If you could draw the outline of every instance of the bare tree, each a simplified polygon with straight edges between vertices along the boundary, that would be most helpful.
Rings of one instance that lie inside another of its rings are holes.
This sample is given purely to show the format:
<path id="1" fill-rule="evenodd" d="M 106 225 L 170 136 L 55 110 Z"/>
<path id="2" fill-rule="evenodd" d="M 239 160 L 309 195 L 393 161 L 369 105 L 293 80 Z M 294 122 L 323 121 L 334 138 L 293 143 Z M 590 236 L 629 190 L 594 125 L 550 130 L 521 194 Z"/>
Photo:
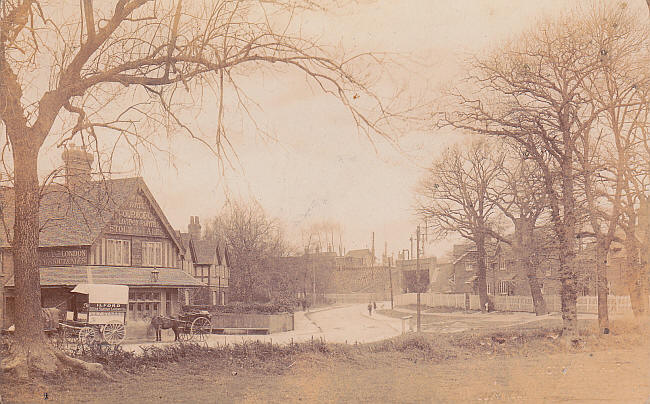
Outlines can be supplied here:
<path id="1" fill-rule="evenodd" d="M 319 251 L 337 251 L 334 247 L 336 242 L 340 242 L 342 235 L 341 224 L 333 220 L 320 220 L 310 224 L 301 230 L 301 236 L 304 246 L 307 251 L 311 251 L 316 248 Z"/>
<path id="2" fill-rule="evenodd" d="M 319 89 L 333 96 L 347 108 L 359 129 L 369 135 L 388 136 L 380 127 L 388 122 L 384 118 L 393 117 L 357 73 L 364 60 L 375 65 L 380 61 L 375 55 L 333 55 L 317 43 L 289 28 L 291 18 L 304 8 L 321 8 L 310 0 L 258 0 L 197 2 L 136 0 L 117 0 L 113 2 L 93 2 L 89 0 L 65 3 L 43 0 L 5 0 L 0 7 L 0 116 L 9 146 L 16 199 L 12 245 L 16 288 L 16 340 L 10 356 L 2 362 L 2 369 L 13 369 L 22 377 L 33 367 L 47 373 L 54 372 L 61 361 L 73 362 L 49 344 L 42 329 L 38 264 L 39 226 L 39 181 L 37 167 L 39 153 L 48 139 L 58 135 L 57 143 L 62 146 L 75 137 L 98 152 L 106 142 L 118 140 L 135 151 L 145 148 L 156 152 L 155 133 L 163 126 L 169 134 L 181 132 L 209 147 L 218 158 L 227 159 L 232 148 L 226 133 L 225 106 L 231 98 L 246 115 L 254 103 L 239 84 L 240 78 L 257 69 L 284 68 L 302 73 Z M 206 138 L 187 118 L 186 111 L 201 105 L 201 99 L 212 102 L 205 89 L 211 90 L 217 103 L 213 136 Z"/>
<path id="3" fill-rule="evenodd" d="M 577 275 L 575 264 L 578 219 L 577 204 L 580 198 L 577 177 L 580 173 L 576 151 L 585 135 L 593 130 L 603 110 L 595 105 L 584 87 L 585 80 L 598 75 L 602 68 L 607 50 L 602 49 L 594 39 L 603 27 L 594 22 L 600 12 L 596 12 L 585 21 L 585 15 L 575 13 L 538 25 L 535 30 L 524 34 L 515 42 L 498 50 L 490 56 L 472 61 L 472 72 L 467 81 L 473 88 L 459 91 L 454 99 L 461 105 L 443 119 L 446 123 L 458 128 L 480 134 L 507 138 L 519 144 L 537 165 L 542 175 L 551 219 L 559 247 L 562 313 L 565 336 L 577 336 Z"/>
<path id="4" fill-rule="evenodd" d="M 626 280 L 635 314 L 644 313 L 647 300 L 644 277 L 645 265 L 639 259 L 638 248 L 641 241 L 635 233 L 636 208 L 647 192 L 647 154 L 642 151 L 640 138 L 646 130 L 648 123 L 648 102 L 646 96 L 650 77 L 647 70 L 647 30 L 643 23 L 623 8 L 605 8 L 594 13 L 587 22 L 594 28 L 589 31 L 593 42 L 600 50 L 599 68 L 591 75 L 585 77 L 582 86 L 587 96 L 601 114 L 594 131 L 585 131 L 576 152 L 581 170 L 579 178 L 585 199 L 585 212 L 593 233 L 585 232 L 581 234 L 596 238 L 595 248 L 599 325 L 602 332 L 608 332 L 608 302 L 607 257 L 613 241 L 621 241 L 616 234 L 620 227 L 624 230 L 627 258 Z"/>
<path id="5" fill-rule="evenodd" d="M 528 160 L 527 151 L 521 149 L 518 145 L 508 145 L 504 143 L 505 156 L 504 168 L 490 190 L 490 197 L 501 211 L 513 223 L 514 231 L 512 240 L 505 238 L 499 239 L 507 244 L 511 245 L 516 262 L 518 272 L 527 276 L 536 315 L 544 315 L 548 313 L 546 305 L 538 278 L 538 273 L 540 261 L 545 254 L 546 247 L 536 233 L 539 218 L 546 209 L 546 195 L 543 188 L 541 175 L 535 163 Z"/>
<path id="6" fill-rule="evenodd" d="M 258 202 L 229 202 L 222 214 L 214 219 L 206 234 L 207 238 L 216 239 L 228 249 L 231 269 L 230 276 L 231 299 L 249 303 L 262 296 L 268 296 L 269 285 L 273 280 L 280 281 L 271 276 L 268 270 L 270 260 L 275 257 L 284 256 L 286 248 L 282 233 L 277 221 L 268 217 Z"/>
<path id="7" fill-rule="evenodd" d="M 472 143 L 465 149 L 455 146 L 446 151 L 440 159 L 433 163 L 420 183 L 416 198 L 416 209 L 419 216 L 426 219 L 434 237 L 441 238 L 451 233 L 456 233 L 475 244 L 477 251 L 478 270 L 477 277 L 481 308 L 491 310 L 492 306 L 487 294 L 486 265 L 487 256 L 486 243 L 494 237 L 502 239 L 494 230 L 497 224 L 498 208 L 490 193 L 503 169 L 503 161 L 505 156 L 483 139 Z"/>

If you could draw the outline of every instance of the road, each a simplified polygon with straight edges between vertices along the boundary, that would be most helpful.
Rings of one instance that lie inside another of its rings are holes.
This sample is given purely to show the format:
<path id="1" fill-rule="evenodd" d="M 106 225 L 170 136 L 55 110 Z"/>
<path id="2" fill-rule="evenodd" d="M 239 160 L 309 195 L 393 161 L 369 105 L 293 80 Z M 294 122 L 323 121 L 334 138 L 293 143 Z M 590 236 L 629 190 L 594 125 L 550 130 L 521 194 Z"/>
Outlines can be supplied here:
<path id="1" fill-rule="evenodd" d="M 265 335 L 207 335 L 207 345 L 213 346 L 251 341 L 269 342 L 285 344 L 317 340 L 338 343 L 364 343 L 378 341 L 402 334 L 402 319 L 384 316 L 374 312 L 369 317 L 366 304 L 349 304 L 338 306 L 327 307 L 307 312 L 295 312 L 294 317 L 294 331 Z M 465 331 L 471 329 L 498 328 L 516 326 L 546 318 L 559 317 L 553 316 L 536 317 L 533 313 L 493 313 L 487 314 L 454 312 L 456 313 L 440 313 L 423 315 L 422 328 L 424 332 L 444 333 Z M 163 330 L 163 343 L 155 343 L 150 340 L 140 341 L 129 341 L 121 346 L 126 350 L 139 351 L 141 346 L 162 346 L 173 343 L 173 333 L 169 330 Z M 415 314 L 412 310 L 401 309 L 406 316 Z M 384 302 L 378 304 L 380 309 L 390 304 Z"/>
<path id="2" fill-rule="evenodd" d="M 392 337 L 401 334 L 401 320 L 382 316 L 374 313 L 369 317 L 366 304 L 357 304 L 353 305 L 308 313 L 307 316 L 319 330 L 319 337 L 323 338 L 327 341 L 340 343 L 369 342 L 376 341 Z"/>
<path id="3" fill-rule="evenodd" d="M 207 345 L 213 346 L 251 341 L 270 342 L 284 344 L 319 340 L 338 343 L 362 343 L 371 342 L 393 337 L 401 334 L 401 320 L 375 314 L 369 317 L 366 304 L 354 304 L 350 305 L 329 307 L 305 312 L 296 312 L 294 316 L 294 331 L 265 335 L 213 335 L 207 336 Z M 140 346 L 163 346 L 173 343 L 173 333 L 169 330 L 163 330 L 163 342 L 156 343 L 148 341 L 129 342 L 122 345 L 123 349 L 130 351 L 140 351 Z"/>

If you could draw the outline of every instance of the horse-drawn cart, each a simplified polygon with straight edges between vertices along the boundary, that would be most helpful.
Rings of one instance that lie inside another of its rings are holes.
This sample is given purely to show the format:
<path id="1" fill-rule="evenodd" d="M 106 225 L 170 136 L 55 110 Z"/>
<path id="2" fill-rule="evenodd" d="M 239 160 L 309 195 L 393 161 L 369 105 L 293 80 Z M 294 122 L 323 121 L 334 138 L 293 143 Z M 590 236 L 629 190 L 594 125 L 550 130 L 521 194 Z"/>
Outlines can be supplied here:
<path id="1" fill-rule="evenodd" d="M 65 344 L 76 343 L 80 346 L 87 346 L 94 342 L 104 342 L 110 345 L 118 345 L 127 337 L 125 328 L 128 300 L 128 286 L 100 284 L 79 284 L 70 292 L 79 294 L 80 298 L 76 301 L 81 303 L 81 308 L 75 307 L 72 319 L 67 318 L 59 323 L 58 340 Z"/>
<path id="2" fill-rule="evenodd" d="M 210 313 L 206 311 L 195 311 L 193 312 L 188 312 L 184 313 L 179 316 L 181 326 L 179 329 L 179 339 L 182 341 L 190 341 L 195 339 L 199 341 L 205 341 L 207 335 L 212 334 L 212 326 Z"/>
<path id="3" fill-rule="evenodd" d="M 210 313 L 206 311 L 194 311 L 180 314 L 178 318 L 160 316 L 160 315 L 153 317 L 151 321 L 151 325 L 156 331 L 156 341 L 161 341 L 161 330 L 166 329 L 173 329 L 175 336 L 175 340 L 183 342 L 193 341 L 206 342 L 206 336 L 212 333 L 212 326 Z"/>

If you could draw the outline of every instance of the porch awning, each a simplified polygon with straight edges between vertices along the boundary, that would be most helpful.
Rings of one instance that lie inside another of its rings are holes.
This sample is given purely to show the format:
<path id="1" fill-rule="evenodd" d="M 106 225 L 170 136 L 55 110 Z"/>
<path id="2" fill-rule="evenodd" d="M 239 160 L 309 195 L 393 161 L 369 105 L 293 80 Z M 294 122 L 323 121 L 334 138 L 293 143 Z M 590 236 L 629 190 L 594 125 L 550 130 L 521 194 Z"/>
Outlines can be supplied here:
<path id="1" fill-rule="evenodd" d="M 128 304 L 129 287 L 124 285 L 100 284 L 78 284 L 71 292 L 76 293 L 87 294 L 89 298 L 88 303 L 107 303 Z"/>

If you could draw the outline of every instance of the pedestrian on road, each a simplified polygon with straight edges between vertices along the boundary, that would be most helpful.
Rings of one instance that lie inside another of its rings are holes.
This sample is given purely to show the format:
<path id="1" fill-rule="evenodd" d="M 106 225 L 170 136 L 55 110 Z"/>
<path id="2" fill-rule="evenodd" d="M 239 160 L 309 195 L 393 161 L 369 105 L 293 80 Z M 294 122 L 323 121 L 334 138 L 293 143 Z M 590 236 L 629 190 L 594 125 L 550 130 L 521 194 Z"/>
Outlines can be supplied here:
<path id="1" fill-rule="evenodd" d="M 373 307 L 372 303 L 370 303 L 368 304 L 368 308 L 369 316 L 373 315 L 372 314 L 372 311 Z"/>
<path id="2" fill-rule="evenodd" d="M 373 301 L 373 309 L 376 310 L 377 308 L 377 306 L 376 301 Z"/>

